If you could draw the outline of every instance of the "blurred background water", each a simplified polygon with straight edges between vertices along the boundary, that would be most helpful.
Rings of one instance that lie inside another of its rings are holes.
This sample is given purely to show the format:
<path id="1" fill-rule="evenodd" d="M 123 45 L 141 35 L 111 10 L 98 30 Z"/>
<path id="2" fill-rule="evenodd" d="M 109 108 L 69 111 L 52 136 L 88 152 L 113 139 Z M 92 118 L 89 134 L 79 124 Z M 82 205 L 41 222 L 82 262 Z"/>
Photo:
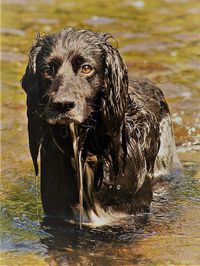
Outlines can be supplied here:
<path id="1" fill-rule="evenodd" d="M 120 1 L 116 0 L 84 0 L 67 1 L 61 0 L 2 0 L 1 7 L 1 122 L 1 230 L 1 258 L 0 265 L 131 265 L 200 265 L 200 159 L 200 6 L 200 2 L 196 0 L 145 0 L 141 1 L 131 0 Z M 33 169 L 28 149 L 26 109 L 25 105 L 26 97 L 20 85 L 20 80 L 24 72 L 27 60 L 27 55 L 37 33 L 48 33 L 56 31 L 66 27 L 86 28 L 91 30 L 111 33 L 117 41 L 119 49 L 129 69 L 129 75 L 138 75 L 145 76 L 155 81 L 164 92 L 170 107 L 178 152 L 184 167 L 184 176 L 178 176 L 172 180 L 164 180 L 155 188 L 154 197 L 150 214 L 143 214 L 126 217 L 113 226 L 105 226 L 101 228 L 86 228 L 80 232 L 77 226 L 65 226 L 61 225 L 49 226 L 42 224 L 42 210 L 39 194 L 39 178 L 35 181 Z M 35 195 L 36 183 L 38 193 Z"/>

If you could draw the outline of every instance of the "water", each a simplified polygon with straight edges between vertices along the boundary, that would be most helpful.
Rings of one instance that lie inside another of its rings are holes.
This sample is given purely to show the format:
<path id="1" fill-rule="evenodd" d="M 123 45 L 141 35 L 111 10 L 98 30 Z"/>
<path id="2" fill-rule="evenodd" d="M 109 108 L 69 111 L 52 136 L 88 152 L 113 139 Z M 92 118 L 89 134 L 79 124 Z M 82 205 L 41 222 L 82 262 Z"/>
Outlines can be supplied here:
<path id="1" fill-rule="evenodd" d="M 200 133 L 200 81 L 199 74 L 200 36 L 199 32 L 200 16 L 200 4 L 198 0 L 192 0 L 122 1 L 88 1 L 61 1 L 45 0 L 39 1 L 23 0 L 2 0 L 2 52 L 1 56 L 2 78 L 2 122 L 1 127 L 2 133 L 1 140 L 2 144 L 1 205 L 1 258 L 0 265 L 130 265 L 200 265 Z M 37 32 L 50 32 L 71 26 L 89 28 L 97 31 L 113 33 L 118 42 L 118 46 L 127 64 L 130 74 L 142 75 L 151 78 L 163 89 L 170 107 L 172 115 L 175 135 L 180 158 L 184 167 L 184 175 L 167 180 L 162 180 L 156 185 L 150 214 L 144 214 L 122 217 L 112 225 L 94 228 L 84 227 L 81 231 L 78 225 L 66 225 L 61 224 L 51 225 L 45 224 L 42 219 L 42 211 L 39 193 L 39 178 L 35 181 L 32 164 L 29 153 L 26 126 L 25 94 L 20 87 L 20 80 L 25 68 L 28 53 L 34 37 Z"/>

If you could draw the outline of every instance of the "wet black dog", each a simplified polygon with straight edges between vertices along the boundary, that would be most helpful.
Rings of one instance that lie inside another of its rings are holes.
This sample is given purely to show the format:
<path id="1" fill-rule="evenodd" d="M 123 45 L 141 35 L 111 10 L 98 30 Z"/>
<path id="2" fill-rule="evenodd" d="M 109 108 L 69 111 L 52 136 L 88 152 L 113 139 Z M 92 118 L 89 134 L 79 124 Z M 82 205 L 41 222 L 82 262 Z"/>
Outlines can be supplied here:
<path id="1" fill-rule="evenodd" d="M 107 34 L 101 34 L 86 30 L 67 29 L 60 32 L 42 37 L 38 37 L 30 52 L 28 66 L 22 80 L 22 86 L 27 94 L 27 106 L 29 139 L 30 149 L 36 173 L 38 175 L 37 156 L 41 145 L 41 189 L 43 206 L 46 215 L 50 216 L 74 218 L 76 209 L 79 204 L 79 182 L 76 177 L 78 171 L 75 166 L 74 142 L 70 127 L 72 121 L 76 125 L 78 137 L 81 133 L 84 137 L 82 149 L 81 161 L 85 163 L 83 167 L 83 206 L 87 213 L 92 210 L 96 201 L 106 210 L 111 209 L 131 213 L 138 209 L 147 210 L 152 200 L 152 180 L 155 175 L 168 174 L 180 166 L 176 154 L 168 106 L 160 89 L 147 79 L 137 78 L 129 81 L 126 67 L 118 51 L 107 41 L 111 36 Z"/>

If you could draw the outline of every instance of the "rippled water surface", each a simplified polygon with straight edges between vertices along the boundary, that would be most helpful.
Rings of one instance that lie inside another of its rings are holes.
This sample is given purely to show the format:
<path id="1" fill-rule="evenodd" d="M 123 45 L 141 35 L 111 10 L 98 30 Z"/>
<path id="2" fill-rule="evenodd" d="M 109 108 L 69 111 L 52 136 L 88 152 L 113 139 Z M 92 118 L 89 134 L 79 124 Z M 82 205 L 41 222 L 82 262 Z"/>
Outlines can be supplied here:
<path id="1" fill-rule="evenodd" d="M 2 44 L 1 57 L 2 83 L 1 146 L 2 150 L 1 197 L 1 265 L 125 265 L 200 265 L 200 162 L 200 11 L 200 2 L 196 0 L 150 0 L 136 1 L 132 0 L 122 1 L 115 0 L 107 1 L 102 0 L 96 1 L 64 1 L 44 0 L 40 1 L 22 0 L 2 0 L 2 15 L 1 40 Z M 25 95 L 20 86 L 20 80 L 25 68 L 28 52 L 37 32 L 47 33 L 58 30 L 64 27 L 71 27 L 88 28 L 98 31 L 112 33 L 118 42 L 118 46 L 128 66 L 130 75 L 140 75 L 148 77 L 156 82 L 163 89 L 171 109 L 178 152 L 184 167 L 184 175 L 161 181 L 155 186 L 154 197 L 150 213 L 125 217 L 113 225 L 96 228 L 90 228 L 86 227 L 80 231 L 78 225 L 57 224 L 53 225 L 44 224 L 42 220 L 42 211 L 39 193 L 39 177 L 35 179 L 28 149 L 26 125 Z"/>

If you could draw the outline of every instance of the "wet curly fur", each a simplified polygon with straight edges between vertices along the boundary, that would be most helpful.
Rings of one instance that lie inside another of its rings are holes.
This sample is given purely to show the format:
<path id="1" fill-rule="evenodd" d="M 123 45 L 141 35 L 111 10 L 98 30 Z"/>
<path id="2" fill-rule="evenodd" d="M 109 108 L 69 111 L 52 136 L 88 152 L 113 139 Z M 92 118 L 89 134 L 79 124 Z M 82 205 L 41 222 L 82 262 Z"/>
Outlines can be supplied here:
<path id="1" fill-rule="evenodd" d="M 84 206 L 86 210 L 93 209 L 95 200 L 105 209 L 124 211 L 131 213 L 137 210 L 147 210 L 152 200 L 152 181 L 156 171 L 167 174 L 179 165 L 175 150 L 168 107 L 162 92 L 149 80 L 142 78 L 134 78 L 129 81 L 127 69 L 117 49 L 108 42 L 110 35 L 97 33 L 87 30 L 66 29 L 59 32 L 42 37 L 38 37 L 29 54 L 29 62 L 22 80 L 22 86 L 27 94 L 27 106 L 29 141 L 30 150 L 37 175 L 38 173 L 37 159 L 40 146 L 41 162 L 41 190 L 43 207 L 46 215 L 60 217 L 67 217 L 74 218 L 74 208 L 78 203 L 78 185 L 74 168 L 71 159 L 73 151 L 72 144 L 72 139 L 69 132 L 69 125 L 72 121 L 77 125 L 79 132 L 87 132 L 83 150 L 83 157 L 91 158 L 95 156 L 95 162 L 91 160 L 90 165 L 94 178 L 91 187 L 94 201 L 87 201 L 87 194 L 84 199 Z M 87 186 L 87 177 L 85 177 L 84 186 Z"/>

